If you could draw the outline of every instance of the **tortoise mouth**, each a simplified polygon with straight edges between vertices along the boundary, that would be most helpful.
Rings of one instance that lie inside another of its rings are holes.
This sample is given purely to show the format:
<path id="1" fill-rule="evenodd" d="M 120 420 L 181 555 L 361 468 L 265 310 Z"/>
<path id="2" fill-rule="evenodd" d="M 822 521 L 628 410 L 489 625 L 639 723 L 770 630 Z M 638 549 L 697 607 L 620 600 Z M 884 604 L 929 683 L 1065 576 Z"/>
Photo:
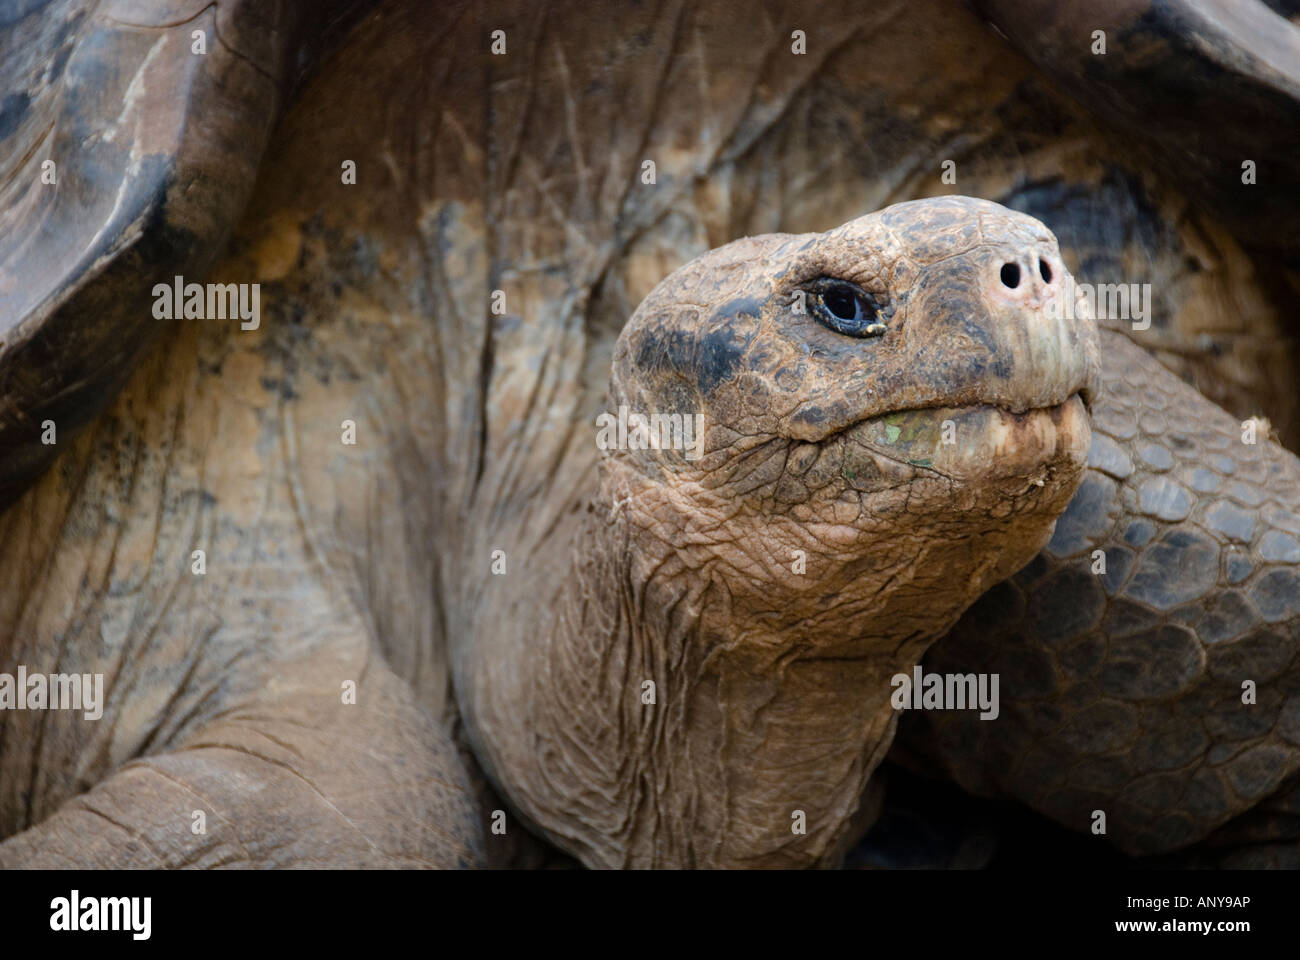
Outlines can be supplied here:
<path id="1" fill-rule="evenodd" d="M 1036 476 L 1049 466 L 1066 461 L 1084 463 L 1091 437 L 1085 393 L 1080 389 L 1058 404 L 1018 411 L 995 404 L 924 407 L 891 412 L 862 419 L 838 435 L 871 454 L 917 470 L 957 480 L 984 477 Z"/>

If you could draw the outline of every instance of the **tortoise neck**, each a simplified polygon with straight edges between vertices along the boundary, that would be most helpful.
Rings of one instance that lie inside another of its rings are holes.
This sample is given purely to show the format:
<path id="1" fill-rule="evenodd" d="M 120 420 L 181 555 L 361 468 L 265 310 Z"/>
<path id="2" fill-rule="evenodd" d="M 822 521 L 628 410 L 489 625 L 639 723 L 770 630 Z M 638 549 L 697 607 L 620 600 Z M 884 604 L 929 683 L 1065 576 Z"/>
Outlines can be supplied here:
<path id="1" fill-rule="evenodd" d="M 853 820 L 868 779 L 888 748 L 896 724 L 889 677 L 915 663 L 930 638 L 846 645 L 841 635 L 832 651 L 817 639 L 766 624 L 762 612 L 746 610 L 705 570 L 688 570 L 678 544 L 649 535 L 628 504 L 636 495 L 607 482 L 588 510 L 576 517 L 566 535 L 566 554 L 573 562 L 548 591 L 499 606 L 457 657 L 457 693 L 469 735 L 489 775 L 530 825 L 591 866 L 673 867 L 812 866 L 834 861 L 859 825 Z M 554 567 L 553 549 L 534 562 Z"/>

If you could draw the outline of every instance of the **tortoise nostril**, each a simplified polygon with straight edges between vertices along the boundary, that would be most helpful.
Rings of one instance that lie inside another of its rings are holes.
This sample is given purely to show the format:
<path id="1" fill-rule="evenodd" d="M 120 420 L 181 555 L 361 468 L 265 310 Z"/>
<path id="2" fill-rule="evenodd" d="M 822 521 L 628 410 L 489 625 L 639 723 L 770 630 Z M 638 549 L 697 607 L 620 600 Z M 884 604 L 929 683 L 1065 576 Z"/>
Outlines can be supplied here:
<path id="1" fill-rule="evenodd" d="M 1040 258 L 1039 261 L 1039 271 L 1042 278 L 1046 283 L 1051 283 L 1053 274 L 1049 264 L 1044 260 Z"/>
<path id="2" fill-rule="evenodd" d="M 1007 288 L 1014 289 L 1019 285 L 1020 279 L 1020 268 L 1018 264 L 1011 262 L 1003 265 L 1000 272 L 1001 281 Z"/>

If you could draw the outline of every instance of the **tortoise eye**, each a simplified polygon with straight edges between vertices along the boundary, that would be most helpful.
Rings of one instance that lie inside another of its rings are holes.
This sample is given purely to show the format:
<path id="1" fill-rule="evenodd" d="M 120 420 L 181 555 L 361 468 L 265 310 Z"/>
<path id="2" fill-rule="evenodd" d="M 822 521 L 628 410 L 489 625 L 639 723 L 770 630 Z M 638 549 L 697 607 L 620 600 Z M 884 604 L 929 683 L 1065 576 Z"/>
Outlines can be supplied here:
<path id="1" fill-rule="evenodd" d="M 878 316 L 878 305 L 867 293 L 855 284 L 832 278 L 824 278 L 812 284 L 809 292 L 814 314 L 823 325 L 840 334 L 861 338 L 882 335 L 887 329 Z"/>
<path id="2" fill-rule="evenodd" d="M 852 291 L 841 289 L 833 289 L 825 292 L 821 297 L 824 304 L 836 318 L 842 321 L 853 321 L 859 319 L 863 312 L 863 303 Z"/>

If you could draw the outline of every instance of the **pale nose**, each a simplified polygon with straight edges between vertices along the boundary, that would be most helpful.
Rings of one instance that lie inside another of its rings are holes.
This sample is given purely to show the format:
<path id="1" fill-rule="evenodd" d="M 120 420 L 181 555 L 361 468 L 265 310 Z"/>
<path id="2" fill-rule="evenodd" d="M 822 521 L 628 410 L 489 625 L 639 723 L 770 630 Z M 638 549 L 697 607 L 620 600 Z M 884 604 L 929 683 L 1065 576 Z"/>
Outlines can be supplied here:
<path id="1" fill-rule="evenodd" d="M 991 280 L 992 291 L 998 298 L 1015 303 L 1039 306 L 1058 294 L 1064 271 L 1051 255 L 1031 249 L 1009 253 L 995 262 L 996 271 Z"/>

